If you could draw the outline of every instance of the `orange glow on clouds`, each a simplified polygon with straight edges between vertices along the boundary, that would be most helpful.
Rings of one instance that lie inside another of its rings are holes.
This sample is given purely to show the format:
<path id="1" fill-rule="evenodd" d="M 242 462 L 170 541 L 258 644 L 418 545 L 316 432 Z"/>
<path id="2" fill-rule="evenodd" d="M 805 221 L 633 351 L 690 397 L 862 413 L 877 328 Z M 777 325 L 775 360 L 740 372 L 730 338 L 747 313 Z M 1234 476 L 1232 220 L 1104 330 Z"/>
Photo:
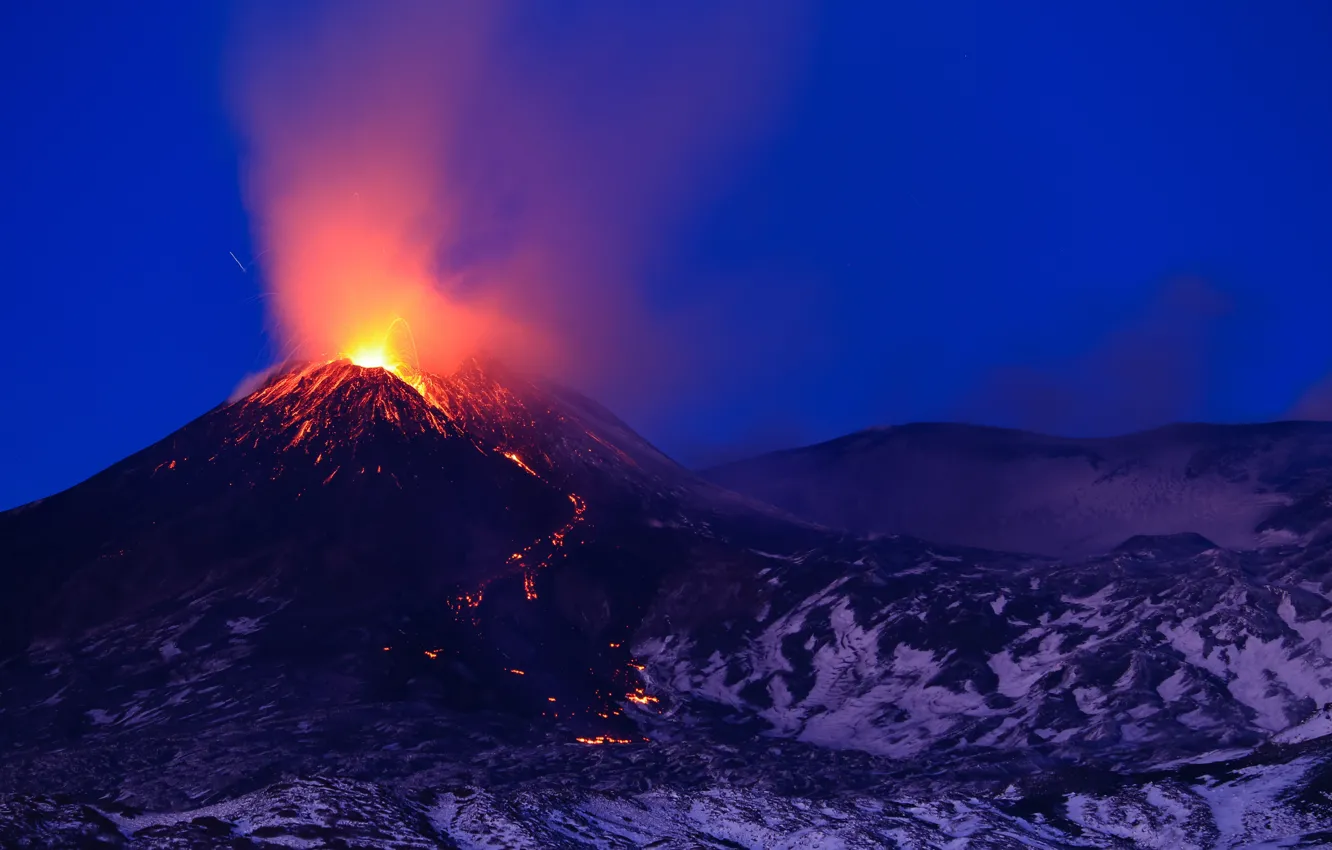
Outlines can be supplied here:
<path id="1" fill-rule="evenodd" d="M 316 5 L 253 2 L 239 24 L 232 83 L 233 105 L 246 146 L 243 181 L 280 358 L 323 361 L 344 357 L 406 376 L 413 370 L 447 374 L 466 356 L 489 351 L 514 366 L 575 382 L 587 390 L 659 386 L 660 370 L 676 371 L 701 334 L 646 313 L 641 282 L 694 186 L 709 184 L 707 165 L 770 111 L 800 16 L 783 0 L 764 5 L 764 12 L 702 4 L 688 14 L 644 14 L 609 0 L 571 9 L 554 32 L 530 4 L 494 2 L 376 4 L 330 0 Z"/>
<path id="2" fill-rule="evenodd" d="M 377 338 L 372 335 L 360 335 L 339 351 L 338 358 L 348 360 L 357 366 L 365 368 L 381 368 L 395 375 L 425 395 L 426 389 L 422 367 L 410 327 L 406 321 L 398 317 L 391 322 L 387 331 Z M 407 346 L 401 340 L 405 335 Z"/>
<path id="3" fill-rule="evenodd" d="M 344 196 L 310 208 L 296 201 L 277 200 L 269 203 L 265 245 L 271 245 L 271 309 L 288 356 L 315 361 L 344 356 L 361 366 L 380 366 L 405 378 L 407 368 L 448 373 L 463 357 L 502 343 L 507 329 L 510 342 L 523 338 L 495 312 L 448 297 L 446 284 L 431 271 L 426 247 L 411 246 L 408 222 L 362 208 L 355 191 Z M 409 195 L 393 195 L 391 187 L 378 202 L 384 207 L 412 207 L 416 201 Z M 429 332 L 407 344 L 405 328 L 426 328 Z"/>
<path id="4" fill-rule="evenodd" d="M 347 357 L 356 365 L 365 368 L 383 368 L 396 374 L 400 373 L 400 365 L 392 359 L 388 352 L 383 348 L 366 347 L 362 346 L 348 352 Z"/>
<path id="5" fill-rule="evenodd" d="M 449 193 L 448 153 L 463 92 L 456 72 L 475 62 L 492 14 L 479 6 L 449 10 L 422 5 L 400 14 L 386 14 L 376 6 L 332 3 L 307 20 L 284 19 L 281 13 L 257 6 L 242 56 L 237 110 L 251 145 L 245 176 L 247 204 L 252 209 L 269 295 L 270 313 L 287 358 L 319 361 L 347 357 L 359 365 L 380 366 L 405 377 L 408 369 L 448 372 L 464 357 L 490 347 L 532 347 L 535 331 L 522 332 L 482 298 L 458 294 L 470 282 L 440 267 L 439 252 L 458 231 L 464 211 Z"/>

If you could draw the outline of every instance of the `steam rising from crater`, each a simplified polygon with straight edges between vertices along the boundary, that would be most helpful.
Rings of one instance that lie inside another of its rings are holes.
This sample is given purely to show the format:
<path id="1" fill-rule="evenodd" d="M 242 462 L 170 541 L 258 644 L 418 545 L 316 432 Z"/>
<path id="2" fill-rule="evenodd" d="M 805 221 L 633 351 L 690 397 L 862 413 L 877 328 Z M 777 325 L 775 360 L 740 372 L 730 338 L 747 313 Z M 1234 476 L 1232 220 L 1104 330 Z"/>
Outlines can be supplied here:
<path id="1" fill-rule="evenodd" d="M 789 62 L 797 15 L 775 3 L 684 3 L 657 12 L 608 1 L 560 4 L 408 2 L 388 4 L 338 2 L 316 6 L 254 5 L 238 32 L 233 93 L 246 148 L 245 190 L 269 287 L 272 320 L 287 357 L 333 357 L 383 337 L 398 318 L 406 320 L 421 368 L 447 372 L 460 358 L 482 349 L 568 379 L 603 383 L 631 374 L 646 381 L 682 359 L 690 329 L 662 327 L 642 305 L 642 275 L 667 233 L 708 180 L 771 113 Z"/>

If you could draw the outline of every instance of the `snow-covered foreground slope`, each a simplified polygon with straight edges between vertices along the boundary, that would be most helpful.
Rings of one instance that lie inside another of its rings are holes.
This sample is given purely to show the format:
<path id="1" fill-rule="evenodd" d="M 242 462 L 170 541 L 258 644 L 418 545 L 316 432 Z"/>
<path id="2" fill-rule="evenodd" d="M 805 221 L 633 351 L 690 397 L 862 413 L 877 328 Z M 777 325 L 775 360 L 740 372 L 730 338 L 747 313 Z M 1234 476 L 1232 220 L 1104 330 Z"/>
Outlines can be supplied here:
<path id="1" fill-rule="evenodd" d="M 1265 846 L 1324 846 L 1331 837 L 1332 812 L 1324 789 L 1332 774 L 1332 747 L 1306 748 L 1181 767 L 1171 772 L 1136 778 L 1046 776 L 1045 786 L 1015 783 L 989 794 L 961 788 L 941 791 L 908 784 L 878 794 L 824 792 L 812 797 L 776 794 L 740 784 L 678 790 L 667 787 L 635 792 L 605 792 L 584 788 L 496 791 L 471 786 L 425 787 L 330 777 L 282 781 L 246 794 L 174 811 L 142 811 L 111 802 L 79 803 L 48 797 L 0 799 L 0 844 L 48 848 L 83 846 L 140 848 L 216 847 L 573 848 L 745 848 L 749 850 L 851 850 L 855 848 L 1108 848 L 1130 846 L 1179 850 Z"/>
<path id="2" fill-rule="evenodd" d="M 381 638 L 319 617 L 294 587 L 270 578 L 238 594 L 220 589 L 157 607 L 154 614 L 65 641 L 34 643 L 20 660 L 0 667 L 0 796 L 0 845 L 67 846 L 214 846 L 706 847 L 1232 847 L 1318 835 L 1331 820 L 1326 702 L 1332 702 L 1332 578 L 1328 542 L 1236 553 L 1193 535 L 1134 539 L 1110 555 L 1068 562 L 947 547 L 907 538 L 799 537 L 820 545 L 791 547 L 720 528 L 693 529 L 662 520 L 652 526 L 682 565 L 662 577 L 621 649 L 632 654 L 626 687 L 612 699 L 634 744 L 579 745 L 574 727 L 525 715 L 506 705 L 468 706 L 454 694 L 492 682 L 419 650 L 401 661 L 382 647 L 412 639 L 401 619 Z M 524 663 L 521 677 L 502 669 L 496 677 L 567 705 L 573 695 L 539 666 Z M 429 646 L 444 649 L 462 633 L 431 633 Z M 540 598 L 564 606 L 574 597 L 556 591 Z"/>
<path id="3" fill-rule="evenodd" d="M 1300 723 L 1283 730 L 1274 736 L 1271 741 L 1278 744 L 1297 744 L 1332 736 L 1332 705 L 1328 705 Z"/>
<path id="4" fill-rule="evenodd" d="M 715 582 L 705 575 L 689 576 L 659 603 L 635 648 L 651 690 L 687 712 L 691 706 L 714 705 L 763 718 L 775 734 L 833 748 L 853 748 L 900 759 L 954 753 L 1034 750 L 1051 757 L 1129 764 L 1137 768 L 1222 746 L 1248 746 L 1307 717 L 1332 700 L 1332 587 L 1306 549 L 1238 553 L 1218 548 L 1199 537 L 1137 539 L 1112 555 L 1067 564 L 967 550 L 950 550 L 904 539 L 839 544 L 793 556 L 753 553 L 763 563 L 754 586 L 726 620 L 690 626 L 691 613 L 708 604 Z"/>
<path id="5" fill-rule="evenodd" d="M 1332 478 L 1332 423 L 1289 422 L 1242 426 L 1179 425 L 1121 437 L 1094 439 L 1061 438 L 1001 429 L 948 424 L 923 424 L 867 430 L 818 445 L 765 455 L 708 470 L 704 475 L 717 483 L 825 525 L 856 531 L 907 534 L 941 542 L 1067 557 L 1106 552 L 1130 536 L 1196 532 L 1233 549 L 1292 539 L 1308 530 L 1297 506 L 1310 498 L 1324 507 Z"/>

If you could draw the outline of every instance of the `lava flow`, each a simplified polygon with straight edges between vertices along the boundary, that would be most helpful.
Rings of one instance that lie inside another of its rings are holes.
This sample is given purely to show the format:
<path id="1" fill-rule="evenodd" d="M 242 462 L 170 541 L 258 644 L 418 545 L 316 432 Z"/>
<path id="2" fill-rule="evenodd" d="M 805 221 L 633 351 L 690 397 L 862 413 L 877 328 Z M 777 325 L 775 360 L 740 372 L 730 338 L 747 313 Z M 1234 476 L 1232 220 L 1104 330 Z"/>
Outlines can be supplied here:
<path id="1" fill-rule="evenodd" d="M 501 457 L 524 473 L 561 492 L 572 508 L 567 522 L 511 554 L 501 567 L 475 586 L 456 595 L 451 606 L 458 612 L 481 605 L 488 583 L 520 571 L 527 600 L 537 599 L 537 573 L 565 554 L 566 539 L 585 518 L 586 500 L 559 482 L 568 478 L 542 446 L 564 419 L 548 409 L 535 414 L 516 391 L 494 379 L 477 359 L 469 360 L 448 379 L 423 372 L 389 343 L 395 326 L 410 336 L 400 319 L 378 343 L 350 347 L 343 356 L 321 363 L 306 364 L 281 374 L 241 403 L 250 413 L 234 437 L 236 445 L 253 447 L 279 433 L 282 454 L 300 452 L 332 467 L 322 483 L 330 484 L 338 474 L 387 475 L 401 488 L 400 469 L 385 469 L 382 463 L 369 464 L 357 457 L 357 443 L 378 429 L 389 428 L 408 437 L 434 433 L 448 439 L 467 440 L 480 454 Z M 589 455 L 603 447 L 612 455 L 623 453 L 587 430 L 589 442 L 574 452 Z"/>
<path id="2" fill-rule="evenodd" d="M 461 511 L 470 512 L 474 498 L 497 498 L 485 514 L 492 530 L 518 543 L 513 548 L 458 562 L 459 572 L 450 574 L 436 599 L 452 613 L 451 626 L 428 618 L 412 629 L 386 635 L 372 647 L 389 669 L 412 669 L 413 662 L 443 671 L 473 650 L 491 653 L 487 611 L 509 612 L 508 593 L 533 606 L 541 597 L 541 571 L 596 544 L 589 534 L 587 493 L 622 500 L 625 486 L 643 494 L 659 491 L 649 454 L 637 443 L 627 443 L 616 419 L 593 412 L 578 399 L 509 374 L 502 366 L 472 357 L 446 377 L 422 371 L 386 338 L 368 345 L 350 346 L 337 358 L 293 366 L 229 408 L 228 451 L 262 459 L 272 481 L 290 481 L 298 499 L 312 488 L 324 497 L 320 505 L 391 504 L 394 511 L 430 518 L 430 505 L 449 503 L 461 493 Z M 627 734 L 635 721 L 629 714 L 661 714 L 664 706 L 646 690 L 622 637 L 588 656 L 587 683 L 542 706 L 541 716 L 576 725 L 570 731 L 582 745 L 625 745 L 646 739 Z M 552 670 L 531 656 L 510 656 L 504 651 L 490 656 L 485 666 L 523 691 L 549 681 Z M 533 611 L 535 623 L 552 615 L 546 608 Z"/>

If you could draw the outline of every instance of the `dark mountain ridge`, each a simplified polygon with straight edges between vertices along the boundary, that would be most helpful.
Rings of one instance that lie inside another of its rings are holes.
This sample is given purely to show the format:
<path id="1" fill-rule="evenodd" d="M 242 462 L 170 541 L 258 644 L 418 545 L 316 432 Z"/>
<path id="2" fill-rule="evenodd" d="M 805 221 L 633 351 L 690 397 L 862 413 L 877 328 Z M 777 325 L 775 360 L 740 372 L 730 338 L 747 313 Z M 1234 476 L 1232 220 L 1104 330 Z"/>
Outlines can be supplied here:
<path id="1" fill-rule="evenodd" d="M 1134 534 L 1199 533 L 1229 548 L 1248 548 L 1293 540 L 1302 532 L 1280 519 L 1283 511 L 1332 487 L 1332 422 L 1279 422 L 1249 425 L 1180 424 L 1120 437 L 1078 439 L 989 427 L 942 423 L 927 423 L 871 429 L 812 446 L 771 453 L 706 470 L 703 477 L 822 525 L 864 533 L 907 534 L 943 542 L 1064 557 L 1104 553 Z"/>

